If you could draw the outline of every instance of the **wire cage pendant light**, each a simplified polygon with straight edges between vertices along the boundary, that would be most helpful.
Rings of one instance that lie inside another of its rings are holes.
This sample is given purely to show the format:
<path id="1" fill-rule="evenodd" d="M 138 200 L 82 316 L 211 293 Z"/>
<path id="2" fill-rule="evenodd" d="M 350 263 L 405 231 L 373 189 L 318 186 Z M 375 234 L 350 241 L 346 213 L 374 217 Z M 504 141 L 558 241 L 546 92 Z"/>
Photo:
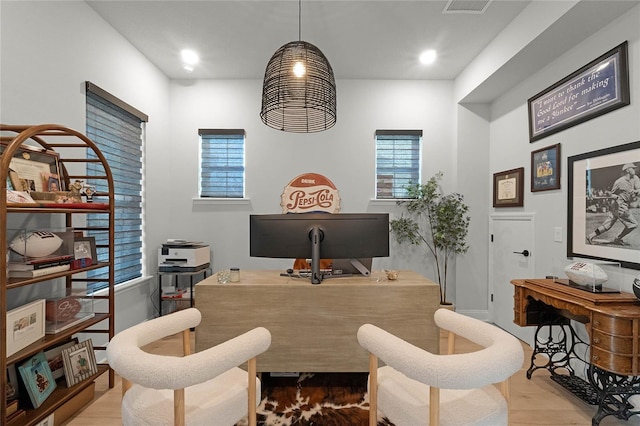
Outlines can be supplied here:
<path id="1" fill-rule="evenodd" d="M 317 47 L 310 43 L 300 40 L 286 43 L 276 51 L 268 63 L 264 75 L 262 98 L 261 119 L 267 126 L 287 132 L 306 133 L 323 131 L 333 127 L 337 118 L 337 101 L 335 80 L 332 68 L 326 57 Z M 299 40 L 300 38 L 300 15 L 299 17 Z"/>

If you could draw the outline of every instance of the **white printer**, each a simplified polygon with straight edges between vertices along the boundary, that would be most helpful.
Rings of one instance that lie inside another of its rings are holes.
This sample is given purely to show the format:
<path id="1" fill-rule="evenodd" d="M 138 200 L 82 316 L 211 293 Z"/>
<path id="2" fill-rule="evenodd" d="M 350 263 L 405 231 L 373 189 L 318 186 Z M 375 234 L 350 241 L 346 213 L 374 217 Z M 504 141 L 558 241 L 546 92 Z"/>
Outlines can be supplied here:
<path id="1" fill-rule="evenodd" d="M 210 247 L 199 242 L 192 242 L 171 240 L 158 249 L 158 256 L 159 272 L 196 272 L 208 268 L 210 264 Z"/>

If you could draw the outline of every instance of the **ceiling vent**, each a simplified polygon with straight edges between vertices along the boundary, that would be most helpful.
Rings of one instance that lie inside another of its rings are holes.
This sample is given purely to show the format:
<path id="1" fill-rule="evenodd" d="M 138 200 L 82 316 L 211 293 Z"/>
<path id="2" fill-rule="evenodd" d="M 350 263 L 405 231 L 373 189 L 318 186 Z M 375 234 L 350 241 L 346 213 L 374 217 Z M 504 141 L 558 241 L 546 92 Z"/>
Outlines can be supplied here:
<path id="1" fill-rule="evenodd" d="M 463 13 L 470 14 L 481 14 L 485 12 L 492 0 L 449 0 L 446 5 L 442 13 L 445 14 Z"/>

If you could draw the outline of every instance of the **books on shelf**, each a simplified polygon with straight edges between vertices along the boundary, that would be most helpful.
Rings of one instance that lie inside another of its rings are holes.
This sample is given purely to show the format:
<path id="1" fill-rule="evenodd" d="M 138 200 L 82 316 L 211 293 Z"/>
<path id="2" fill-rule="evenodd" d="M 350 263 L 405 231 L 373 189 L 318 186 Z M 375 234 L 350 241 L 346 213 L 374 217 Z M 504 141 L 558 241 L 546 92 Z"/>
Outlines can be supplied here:
<path id="1" fill-rule="evenodd" d="M 18 399 L 13 399 L 15 400 L 7 401 L 6 409 L 6 413 L 7 417 L 8 417 L 18 411 L 19 406 L 18 405 Z"/>
<path id="2" fill-rule="evenodd" d="M 50 274 L 66 271 L 70 269 L 70 265 L 68 264 L 61 265 L 51 266 L 39 269 L 27 270 L 9 270 L 9 277 L 20 278 L 30 278 L 44 276 Z"/>
<path id="3" fill-rule="evenodd" d="M 25 271 L 48 268 L 48 267 L 62 265 L 70 264 L 74 259 L 73 255 L 55 255 L 53 256 L 48 256 L 37 258 L 30 258 L 22 262 L 10 262 L 8 265 L 8 271 Z"/>
<path id="4" fill-rule="evenodd" d="M 180 299 L 184 297 L 189 297 L 189 295 L 186 295 L 187 290 L 185 289 L 176 288 L 175 291 L 163 291 L 162 294 L 162 299 Z"/>
<path id="5" fill-rule="evenodd" d="M 26 412 L 25 410 L 20 408 L 15 412 L 8 416 L 7 415 L 6 424 L 8 426 L 18 426 L 23 425 L 26 423 L 24 421 L 26 417 Z"/>

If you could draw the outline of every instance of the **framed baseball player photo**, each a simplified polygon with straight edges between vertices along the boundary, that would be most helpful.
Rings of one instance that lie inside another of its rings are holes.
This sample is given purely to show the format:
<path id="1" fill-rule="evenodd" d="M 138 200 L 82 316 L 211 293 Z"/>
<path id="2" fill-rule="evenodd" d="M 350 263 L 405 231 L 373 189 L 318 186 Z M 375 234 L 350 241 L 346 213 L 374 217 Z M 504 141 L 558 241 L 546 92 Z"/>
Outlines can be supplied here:
<path id="1" fill-rule="evenodd" d="M 640 141 L 639 141 L 568 157 L 568 221 L 567 256 L 606 260 L 619 262 L 624 268 L 640 269 Z"/>

